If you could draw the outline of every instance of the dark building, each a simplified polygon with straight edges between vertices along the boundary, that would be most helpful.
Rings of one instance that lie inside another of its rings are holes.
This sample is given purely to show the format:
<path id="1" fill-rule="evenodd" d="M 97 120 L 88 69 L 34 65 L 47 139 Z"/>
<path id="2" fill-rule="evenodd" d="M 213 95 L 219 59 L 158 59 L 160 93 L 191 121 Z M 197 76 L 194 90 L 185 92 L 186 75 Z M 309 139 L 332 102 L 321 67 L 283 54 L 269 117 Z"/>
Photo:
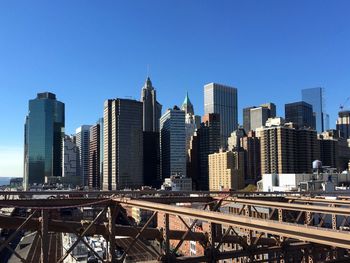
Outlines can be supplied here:
<path id="1" fill-rule="evenodd" d="M 251 130 L 250 115 L 250 110 L 257 107 L 253 106 L 252 107 L 248 107 L 243 109 L 243 127 L 246 132 L 250 131 Z"/>
<path id="2" fill-rule="evenodd" d="M 143 105 L 143 172 L 144 184 L 148 186 L 159 187 L 161 183 L 160 176 L 160 147 L 159 122 L 161 115 L 162 105 L 157 101 L 156 96 L 156 91 L 152 85 L 150 78 L 148 77 L 142 89 L 141 96 L 141 101 Z"/>
<path id="3" fill-rule="evenodd" d="M 339 132 L 340 136 L 346 139 L 350 139 L 350 111 L 340 111 L 338 114 L 338 120 L 337 118 L 336 128 Z"/>
<path id="4" fill-rule="evenodd" d="M 96 124 L 90 128 L 90 138 L 89 147 L 89 168 L 88 181 L 88 185 L 90 189 L 95 189 L 97 190 L 101 188 L 100 169 L 100 136 L 101 136 L 100 132 L 101 128 L 100 129 L 100 124 Z"/>
<path id="5" fill-rule="evenodd" d="M 159 132 L 148 132 L 144 131 L 143 134 L 143 169 L 144 185 L 159 188 L 161 184 L 160 173 L 160 141 Z"/>
<path id="6" fill-rule="evenodd" d="M 256 184 L 257 181 L 261 179 L 261 174 L 260 151 L 260 142 L 259 138 L 255 136 L 255 132 L 253 131 L 249 131 L 246 137 L 241 138 L 241 144 L 243 149 L 245 153 L 245 184 Z"/>
<path id="7" fill-rule="evenodd" d="M 197 134 L 192 140 L 191 154 L 190 158 L 192 163 L 190 165 L 192 174 L 193 184 L 196 190 L 209 190 L 209 176 L 208 155 L 213 153 L 218 152 L 221 146 L 220 133 L 220 115 L 215 113 L 210 113 L 203 116 L 201 127 L 197 130 Z M 197 160 L 195 155 L 197 153 Z"/>
<path id="8" fill-rule="evenodd" d="M 329 130 L 322 133 L 318 136 L 320 148 L 320 153 L 322 164 L 325 166 L 329 166 L 333 168 L 337 168 L 339 172 L 341 172 L 347 169 L 350 158 L 350 148 L 347 140 L 340 135 L 338 130 Z"/>
<path id="9" fill-rule="evenodd" d="M 24 153 L 24 187 L 27 189 L 29 185 L 31 185 L 35 183 L 40 184 L 45 182 L 45 177 L 60 176 L 62 175 L 62 144 L 64 136 L 65 116 L 65 110 L 64 103 L 56 100 L 56 95 L 49 92 L 45 92 L 43 93 L 38 93 L 37 98 L 29 101 L 29 109 L 25 124 Z"/>
<path id="10" fill-rule="evenodd" d="M 296 124 L 299 128 L 304 128 L 302 127 L 316 129 L 316 120 L 313 111 L 312 105 L 302 101 L 298 102 L 286 104 L 285 105 L 285 118 L 286 122 L 292 122 Z"/>
<path id="11" fill-rule="evenodd" d="M 142 106 L 142 102 L 128 99 L 114 99 L 110 100 L 106 100 L 104 104 L 104 117 L 103 142 L 104 146 L 103 167 L 103 190 L 115 190 L 129 188 L 140 188 L 143 184 L 143 135 L 142 130 L 143 126 L 142 121 L 143 114 Z"/>

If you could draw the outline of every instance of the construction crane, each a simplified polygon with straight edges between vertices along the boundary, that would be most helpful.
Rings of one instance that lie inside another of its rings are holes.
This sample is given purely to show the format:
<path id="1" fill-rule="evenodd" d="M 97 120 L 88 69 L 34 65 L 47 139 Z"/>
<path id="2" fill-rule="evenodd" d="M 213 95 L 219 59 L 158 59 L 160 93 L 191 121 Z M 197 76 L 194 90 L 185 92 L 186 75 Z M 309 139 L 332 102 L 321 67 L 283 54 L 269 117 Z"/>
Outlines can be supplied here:
<path id="1" fill-rule="evenodd" d="M 343 110 L 346 104 L 350 99 L 350 97 L 347 97 L 347 98 L 343 104 L 341 104 L 339 108 L 341 112 Z"/>

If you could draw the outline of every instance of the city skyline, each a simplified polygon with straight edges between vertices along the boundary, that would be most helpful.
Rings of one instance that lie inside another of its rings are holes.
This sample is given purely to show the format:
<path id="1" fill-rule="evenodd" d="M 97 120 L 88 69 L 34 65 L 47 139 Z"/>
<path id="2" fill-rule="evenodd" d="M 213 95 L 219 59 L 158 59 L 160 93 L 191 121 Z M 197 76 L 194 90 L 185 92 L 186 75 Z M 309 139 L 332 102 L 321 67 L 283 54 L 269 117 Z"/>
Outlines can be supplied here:
<path id="1" fill-rule="evenodd" d="M 334 128 L 340 104 L 344 103 L 350 81 L 347 77 L 350 57 L 347 47 L 349 43 L 349 23 L 346 18 L 346 11 L 350 5 L 345 1 L 319 3 L 315 0 L 304 3 L 268 1 L 264 5 L 254 1 L 248 3 L 224 1 L 219 6 L 212 1 L 201 1 L 169 3 L 142 1 L 135 3 L 129 3 L 122 6 L 111 2 L 100 5 L 82 2 L 38 5 L 34 8 L 29 8 L 34 4 L 24 3 L 15 7 L 14 3 L 0 3 L 0 23 L 9 26 L 0 28 L 4 41 L 0 45 L 0 66 L 1 112 L 12 112 L 2 115 L 4 124 L 0 132 L 0 176 L 23 176 L 23 132 L 28 100 L 43 91 L 53 92 L 66 106 L 66 134 L 72 134 L 76 128 L 84 124 L 93 125 L 103 114 L 104 99 L 133 97 L 138 100 L 140 89 L 147 76 L 147 65 L 150 65 L 149 75 L 157 90 L 157 98 L 163 106 L 163 113 L 175 104 L 180 107 L 187 90 L 198 115 L 204 115 L 203 85 L 214 82 L 236 87 L 238 91 L 238 122 L 242 125 L 242 108 L 272 101 L 277 107 L 277 116 L 284 116 L 284 104 L 301 100 L 300 91 L 305 88 L 324 87 L 326 91 L 326 112 L 330 114 L 330 128 Z M 216 17 L 213 23 L 204 19 L 210 14 Z M 139 19 L 128 19 L 131 14 Z M 55 13 L 51 20 L 46 18 Z M 118 15 L 113 14 L 117 9 Z"/>

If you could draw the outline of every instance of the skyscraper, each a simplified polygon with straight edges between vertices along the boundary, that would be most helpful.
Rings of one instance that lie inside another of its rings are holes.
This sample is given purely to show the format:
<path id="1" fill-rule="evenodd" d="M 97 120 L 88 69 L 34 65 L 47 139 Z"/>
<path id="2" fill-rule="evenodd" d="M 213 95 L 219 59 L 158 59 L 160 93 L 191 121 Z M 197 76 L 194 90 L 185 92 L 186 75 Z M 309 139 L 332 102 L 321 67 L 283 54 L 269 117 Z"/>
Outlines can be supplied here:
<path id="1" fill-rule="evenodd" d="M 77 172 L 80 177 L 82 181 L 82 185 L 84 186 L 88 186 L 89 164 L 89 141 L 90 131 L 91 125 L 83 125 L 76 129 L 76 143 L 78 150 L 78 160 L 79 160 Z"/>
<path id="2" fill-rule="evenodd" d="M 24 152 L 24 187 L 27 189 L 29 185 L 36 183 L 40 184 L 45 182 L 45 177 L 58 176 L 62 176 L 62 142 L 64 137 L 65 115 L 65 110 L 64 103 L 56 100 L 56 95 L 49 92 L 42 93 L 38 93 L 37 98 L 29 101 L 29 109 L 25 125 Z"/>
<path id="3" fill-rule="evenodd" d="M 216 113 L 220 114 L 221 143 L 222 147 L 226 148 L 227 144 L 227 139 L 233 131 L 237 129 L 238 125 L 238 114 L 237 109 L 238 105 L 237 98 L 237 90 L 236 88 L 214 83 L 210 83 L 204 86 L 204 114 L 212 113 Z"/>
<path id="4" fill-rule="evenodd" d="M 350 111 L 340 111 L 338 114 L 338 118 L 336 124 L 336 128 L 339 132 L 341 137 L 348 139 L 350 139 Z"/>
<path id="5" fill-rule="evenodd" d="M 156 100 L 156 91 L 152 85 L 150 78 L 148 77 L 142 89 L 141 96 L 141 101 L 143 105 L 143 176 L 144 184 L 148 186 L 159 187 L 161 181 L 160 178 L 160 154 L 159 131 L 159 121 L 161 114 L 162 105 Z"/>
<path id="6" fill-rule="evenodd" d="M 286 122 L 292 122 L 296 124 L 300 128 L 304 127 L 316 129 L 315 117 L 313 112 L 312 105 L 307 103 L 303 101 L 299 101 L 301 102 L 297 102 L 285 104 L 285 118 Z"/>
<path id="7" fill-rule="evenodd" d="M 103 190 L 112 190 L 128 188 L 137 188 L 143 185 L 143 178 L 142 174 L 143 166 L 143 136 L 142 132 L 143 128 L 143 106 L 142 102 L 128 99 L 118 99 L 106 100 L 104 104 L 104 125 L 103 134 L 104 138 L 103 175 Z"/>
<path id="8" fill-rule="evenodd" d="M 302 101 L 303 101 L 312 105 L 313 110 L 316 120 L 316 129 L 319 134 L 329 128 L 328 126 L 329 118 L 328 114 L 325 113 L 325 103 L 324 92 L 324 88 L 318 87 L 314 88 L 302 89 Z"/>
<path id="9" fill-rule="evenodd" d="M 100 140 L 101 135 L 100 133 L 101 131 L 100 124 L 98 123 L 92 126 L 91 126 L 89 134 L 89 166 L 88 181 L 88 185 L 90 189 L 95 189 L 99 190 L 101 186 L 100 183 L 101 182 L 100 177 L 101 176 L 100 171 L 100 152 L 101 154 L 100 147 L 101 147 Z"/>
<path id="10" fill-rule="evenodd" d="M 172 109 L 168 109 L 165 114 L 161 117 L 160 122 L 160 133 L 161 155 L 161 164 L 162 178 L 167 178 L 173 175 L 186 176 L 186 146 L 185 123 L 185 112 L 181 110 L 176 106 Z"/>
<path id="11" fill-rule="evenodd" d="M 200 127 L 201 119 L 201 117 L 194 114 L 194 108 L 189 98 L 188 93 L 186 93 L 186 96 L 181 107 L 181 110 L 185 111 L 185 120 L 186 140 L 186 154 L 190 147 L 190 141 L 196 130 L 196 129 Z"/>
<path id="12" fill-rule="evenodd" d="M 157 102 L 156 95 L 156 91 L 152 85 L 152 83 L 149 77 L 148 77 L 143 87 L 142 86 L 141 97 L 141 101 L 143 104 L 143 131 L 150 132 L 159 132 L 159 120 L 161 116 L 162 105 L 161 104 Z"/>

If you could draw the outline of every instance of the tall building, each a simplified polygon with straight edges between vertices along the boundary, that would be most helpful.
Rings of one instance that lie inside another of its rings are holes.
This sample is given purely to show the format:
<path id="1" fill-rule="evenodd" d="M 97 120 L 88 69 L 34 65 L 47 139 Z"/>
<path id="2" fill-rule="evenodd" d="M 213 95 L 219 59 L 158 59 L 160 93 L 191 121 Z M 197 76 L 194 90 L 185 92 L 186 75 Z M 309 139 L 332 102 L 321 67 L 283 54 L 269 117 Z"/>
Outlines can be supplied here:
<path id="1" fill-rule="evenodd" d="M 325 106 L 324 89 L 320 87 L 318 87 L 314 88 L 302 89 L 302 101 L 312 105 L 312 106 L 316 121 L 316 129 L 318 133 L 320 133 L 328 129 L 329 129 L 329 117 L 327 113 L 325 113 Z"/>
<path id="2" fill-rule="evenodd" d="M 251 109 L 255 108 L 257 107 L 253 106 L 251 107 L 243 108 L 243 127 L 246 132 L 250 131 L 251 129 L 250 119 L 250 115 Z"/>
<path id="3" fill-rule="evenodd" d="M 270 118 L 272 118 L 276 117 L 276 107 L 274 103 L 267 103 L 263 104 L 258 107 L 254 106 L 245 108 L 243 110 L 243 126 L 246 132 L 248 132 L 251 130 L 255 130 L 265 125 L 266 121 Z"/>
<path id="4" fill-rule="evenodd" d="M 227 140 L 230 135 L 233 131 L 237 129 L 238 125 L 238 113 L 237 109 L 238 105 L 237 98 L 237 90 L 236 88 L 214 83 L 210 83 L 204 86 L 204 114 L 212 113 L 216 113 L 220 114 L 221 139 L 221 143 L 222 147 L 226 148 L 227 144 Z"/>
<path id="5" fill-rule="evenodd" d="M 89 166 L 89 143 L 90 131 L 91 125 L 83 125 L 76 129 L 76 143 L 78 150 L 78 155 L 79 163 L 77 171 L 78 171 L 78 176 L 80 176 L 82 183 L 83 186 L 88 186 Z"/>
<path id="6" fill-rule="evenodd" d="M 162 179 L 171 177 L 169 176 L 177 175 L 185 177 L 186 175 L 186 145 L 185 122 L 185 112 L 181 110 L 176 106 L 172 109 L 168 109 L 165 114 L 161 117 L 160 122 L 160 134 L 161 156 L 161 171 Z"/>
<path id="7" fill-rule="evenodd" d="M 209 177 L 208 158 L 209 154 L 216 153 L 214 152 L 219 152 L 221 144 L 220 135 L 220 115 L 213 113 L 211 114 L 205 114 L 203 117 L 203 122 L 200 127 L 197 131 L 198 140 L 198 144 L 199 164 L 198 174 L 196 178 L 194 178 L 194 184 L 197 190 L 209 190 Z"/>
<path id="8" fill-rule="evenodd" d="M 273 125 L 262 128 L 259 129 L 260 137 L 261 161 L 261 173 L 266 174 L 279 173 L 277 174 L 290 173 L 308 173 L 312 172 L 312 161 L 319 159 L 319 151 L 316 131 L 308 129 L 297 129 L 287 124 L 283 124 L 279 125 Z"/>
<path id="9" fill-rule="evenodd" d="M 209 190 L 211 191 L 234 190 L 238 190 L 244 188 L 244 168 L 242 164 L 244 164 L 243 160 L 244 156 L 243 152 L 236 151 L 236 152 L 229 151 L 225 152 L 214 153 L 209 155 Z"/>
<path id="10" fill-rule="evenodd" d="M 38 93 L 36 98 L 29 101 L 29 109 L 25 124 L 24 153 L 24 188 L 28 190 L 28 186 L 35 183 L 40 184 L 45 182 L 45 177 L 58 176 L 62 176 L 62 142 L 64 137 L 65 117 L 65 108 L 64 103 L 56 100 L 56 95 L 49 92 L 42 93 Z"/>
<path id="11" fill-rule="evenodd" d="M 75 142 L 75 138 L 67 135 L 65 135 L 63 141 L 63 148 L 62 169 L 62 177 L 79 177 L 77 176 L 78 156 L 78 149 Z"/>
<path id="12" fill-rule="evenodd" d="M 248 184 L 256 184 L 257 181 L 261 179 L 261 174 L 260 151 L 260 139 L 256 136 L 254 131 L 250 131 L 247 135 L 242 138 L 241 139 L 241 144 L 244 151 L 246 155 L 245 158 L 245 183 Z"/>
<path id="13" fill-rule="evenodd" d="M 201 117 L 194 114 L 194 108 L 189 98 L 188 93 L 187 93 L 183 103 L 181 107 L 181 110 L 185 111 L 185 120 L 186 140 L 186 153 L 190 148 L 190 141 L 195 132 L 200 126 L 201 121 Z"/>
<path id="14" fill-rule="evenodd" d="M 312 106 L 312 105 L 303 101 L 299 101 L 301 102 L 297 102 L 285 104 L 285 118 L 286 122 L 292 122 L 298 126 L 299 128 L 303 128 L 301 127 L 316 129 L 316 121 Z"/>
<path id="15" fill-rule="evenodd" d="M 336 128 L 338 132 L 339 132 L 341 137 L 348 139 L 350 139 L 350 112 L 349 110 L 347 111 L 340 111 L 338 114 L 338 118 L 336 124 Z"/>
<path id="16" fill-rule="evenodd" d="M 157 101 L 156 96 L 156 91 L 152 85 L 152 83 L 149 77 L 148 77 L 143 87 L 142 86 L 141 97 L 141 101 L 143 105 L 143 131 L 150 132 L 159 132 L 159 120 L 161 116 L 162 105 Z"/>
<path id="17" fill-rule="evenodd" d="M 144 184 L 150 186 L 159 187 L 161 183 L 160 174 L 160 153 L 159 130 L 159 120 L 161 116 L 162 105 L 157 101 L 156 96 L 156 91 L 152 84 L 150 78 L 148 77 L 142 89 L 141 96 L 141 101 L 143 105 L 143 176 Z"/>
<path id="18" fill-rule="evenodd" d="M 101 151 L 101 139 L 100 141 L 101 135 L 101 128 L 99 123 L 95 124 L 95 125 L 91 126 L 89 133 L 89 164 L 88 183 L 89 189 L 93 189 L 98 190 L 101 188 L 100 169 L 100 163 L 101 165 L 100 159 L 101 159 L 100 155 Z"/>
<path id="19" fill-rule="evenodd" d="M 112 190 L 128 188 L 137 188 L 143 185 L 143 125 L 143 106 L 142 102 L 128 99 L 118 99 L 106 100 L 104 104 L 104 121 L 103 138 L 104 147 L 103 166 L 103 190 Z"/>

